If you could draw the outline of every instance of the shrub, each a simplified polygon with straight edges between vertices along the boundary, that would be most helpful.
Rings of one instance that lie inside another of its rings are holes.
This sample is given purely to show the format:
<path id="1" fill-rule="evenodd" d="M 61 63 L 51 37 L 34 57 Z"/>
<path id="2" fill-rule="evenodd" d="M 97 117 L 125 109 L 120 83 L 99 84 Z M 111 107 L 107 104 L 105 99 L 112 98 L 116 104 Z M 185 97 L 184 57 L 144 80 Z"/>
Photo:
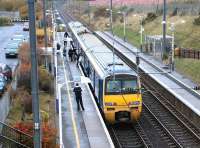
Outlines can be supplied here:
<path id="1" fill-rule="evenodd" d="M 12 23 L 11 24 L 11 19 L 7 17 L 0 17 L 0 26 L 2 26 L 11 25 Z"/>
<path id="2" fill-rule="evenodd" d="M 22 19 L 27 19 L 28 17 L 28 6 L 27 5 L 23 5 L 19 8 L 20 16 Z M 40 3 L 36 3 L 36 20 L 40 19 L 42 15 L 41 16 L 42 12 L 42 5 Z"/>
<path id="3" fill-rule="evenodd" d="M 94 13 L 94 17 L 108 17 L 109 16 L 109 12 L 105 10 L 107 9 L 105 7 L 101 7 L 97 9 Z"/>
<path id="4" fill-rule="evenodd" d="M 28 17 L 28 7 L 29 6 L 26 5 L 22 6 L 20 9 L 19 7 L 20 17 L 23 19 L 27 19 Z"/>
<path id="5" fill-rule="evenodd" d="M 41 90 L 51 93 L 53 92 L 52 89 L 53 89 L 52 86 L 52 82 L 53 78 L 49 72 L 41 66 L 39 68 L 39 86 Z"/>
<path id="6" fill-rule="evenodd" d="M 24 0 L 14 0 L 16 1 L 12 0 L 0 0 L 0 10 L 11 11 L 17 11 L 21 6 L 26 5 L 26 1 Z"/>
<path id="7" fill-rule="evenodd" d="M 55 128 L 48 124 L 43 124 L 41 125 L 42 135 L 42 147 L 49 148 L 55 148 L 56 146 L 56 138 L 57 132 Z M 21 122 L 20 123 L 16 123 L 13 127 L 23 132 L 32 136 L 33 136 L 33 123 L 29 123 Z M 29 142 L 30 145 L 32 145 L 32 142 L 34 141 L 25 141 L 25 143 Z"/>
<path id="8" fill-rule="evenodd" d="M 200 16 L 197 18 L 195 18 L 193 24 L 196 25 L 200 25 Z"/>
<path id="9" fill-rule="evenodd" d="M 30 93 L 31 87 L 31 70 L 30 53 L 30 49 L 28 44 L 26 43 L 22 45 L 19 51 L 19 56 L 20 64 L 18 70 L 18 83 L 17 83 L 19 87 L 25 87 Z M 46 91 L 50 93 L 53 92 L 52 89 L 52 83 L 51 83 L 53 79 L 51 75 L 48 71 L 41 66 L 39 65 L 42 65 L 42 59 L 44 59 L 41 54 L 42 54 L 43 51 L 40 49 L 37 50 L 38 59 L 38 63 L 39 67 L 38 66 L 39 82 L 39 88 L 44 91 Z"/>
<path id="10" fill-rule="evenodd" d="M 145 24 L 149 22 L 151 22 L 157 18 L 157 15 L 155 13 L 149 12 L 151 13 L 148 13 L 146 18 L 144 19 L 143 24 Z"/>
<path id="11" fill-rule="evenodd" d="M 170 13 L 170 17 L 175 16 L 178 14 L 178 8 L 174 8 L 171 14 Z"/>
<path id="12" fill-rule="evenodd" d="M 18 76 L 17 83 L 18 87 L 25 87 L 30 93 L 31 89 L 31 71 L 30 73 L 31 69 L 31 64 L 29 63 L 21 63 L 18 70 Z"/>
<path id="13" fill-rule="evenodd" d="M 168 59 L 169 55 L 165 52 L 163 55 L 162 60 L 164 61 Z"/>

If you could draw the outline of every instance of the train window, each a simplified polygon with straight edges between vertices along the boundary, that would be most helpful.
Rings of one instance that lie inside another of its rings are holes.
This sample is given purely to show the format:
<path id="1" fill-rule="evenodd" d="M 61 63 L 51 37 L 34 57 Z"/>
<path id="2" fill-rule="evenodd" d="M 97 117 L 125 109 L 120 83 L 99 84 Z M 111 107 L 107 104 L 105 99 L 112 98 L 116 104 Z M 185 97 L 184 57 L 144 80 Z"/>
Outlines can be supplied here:
<path id="1" fill-rule="evenodd" d="M 119 80 L 109 80 L 108 82 L 107 80 L 106 89 L 106 93 L 121 93 L 121 81 Z"/>
<path id="2" fill-rule="evenodd" d="M 137 92 L 137 81 L 135 80 L 123 80 L 122 83 L 122 92 L 125 93 L 132 93 Z"/>
<path id="3" fill-rule="evenodd" d="M 125 93 L 123 94 L 137 93 L 138 91 L 137 87 L 138 88 L 137 80 L 134 79 L 130 80 L 122 79 L 118 79 L 120 80 L 107 80 L 106 83 L 106 92 L 104 93 L 109 94 L 121 94 Z"/>

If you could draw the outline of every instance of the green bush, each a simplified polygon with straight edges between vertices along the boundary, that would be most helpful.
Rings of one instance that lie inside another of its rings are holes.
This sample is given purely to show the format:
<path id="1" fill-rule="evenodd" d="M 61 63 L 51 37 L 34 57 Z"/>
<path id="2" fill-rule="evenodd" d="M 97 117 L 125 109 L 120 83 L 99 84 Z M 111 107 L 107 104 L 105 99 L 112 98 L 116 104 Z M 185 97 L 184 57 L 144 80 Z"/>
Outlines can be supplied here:
<path id="1" fill-rule="evenodd" d="M 197 18 L 195 18 L 193 24 L 196 25 L 200 25 L 200 16 Z"/>
<path id="2" fill-rule="evenodd" d="M 157 18 L 157 15 L 155 13 L 149 12 L 151 13 L 148 13 L 146 18 L 143 20 L 143 24 L 145 24 L 149 22 L 151 22 Z"/>
<path id="3" fill-rule="evenodd" d="M 42 90 L 46 92 L 51 93 L 53 92 L 53 82 L 52 84 L 53 79 L 52 75 L 44 68 L 41 66 L 39 68 L 39 84 L 40 90 Z"/>
<path id="4" fill-rule="evenodd" d="M 26 1 L 24 0 L 0 0 L 0 10 L 11 11 L 17 11 L 21 6 L 26 5 Z"/>
<path id="5" fill-rule="evenodd" d="M 0 17 L 0 26 L 2 26 L 11 25 L 12 23 L 11 24 L 11 19 L 7 17 Z"/>
<path id="6" fill-rule="evenodd" d="M 168 59 L 169 55 L 166 53 L 164 53 L 162 59 L 164 61 Z"/>
<path id="7" fill-rule="evenodd" d="M 97 9 L 96 10 L 94 13 L 94 17 L 108 17 L 109 16 L 109 12 L 105 10 L 107 9 L 105 7 L 101 7 Z"/>

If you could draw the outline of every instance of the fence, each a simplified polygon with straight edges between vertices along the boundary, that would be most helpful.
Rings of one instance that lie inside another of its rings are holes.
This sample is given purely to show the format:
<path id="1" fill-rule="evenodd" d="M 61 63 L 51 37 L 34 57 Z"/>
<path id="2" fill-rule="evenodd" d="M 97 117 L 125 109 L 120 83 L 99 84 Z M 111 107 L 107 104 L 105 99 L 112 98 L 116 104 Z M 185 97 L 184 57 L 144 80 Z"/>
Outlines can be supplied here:
<path id="1" fill-rule="evenodd" d="M 199 61 L 200 57 L 200 51 L 197 50 L 185 49 L 176 48 L 175 51 L 175 56 L 179 58 L 187 58 L 198 59 Z"/>
<path id="2" fill-rule="evenodd" d="M 24 147 L 33 147 L 33 137 L 20 131 L 9 126 L 5 124 L 0 121 L 0 142 L 1 140 L 0 147 L 1 145 L 1 144 L 5 146 L 6 145 L 12 146 L 14 145 Z"/>

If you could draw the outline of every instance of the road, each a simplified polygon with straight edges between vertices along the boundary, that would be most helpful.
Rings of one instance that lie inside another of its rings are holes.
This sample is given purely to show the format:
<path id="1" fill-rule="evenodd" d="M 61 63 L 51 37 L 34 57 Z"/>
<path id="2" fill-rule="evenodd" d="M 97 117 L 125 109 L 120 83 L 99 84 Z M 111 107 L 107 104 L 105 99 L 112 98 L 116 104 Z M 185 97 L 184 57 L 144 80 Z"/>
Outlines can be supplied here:
<path id="1" fill-rule="evenodd" d="M 15 65 L 16 66 L 18 61 L 17 58 L 13 58 L 7 59 L 5 57 L 5 49 L 4 49 L 8 43 L 11 37 L 15 34 L 22 34 L 26 36 L 27 37 L 29 32 L 23 32 L 22 27 L 23 27 L 22 24 L 16 24 L 13 26 L 0 27 L 0 61 L 1 63 L 5 63 L 12 67 L 12 69 L 15 69 Z"/>
<path id="2" fill-rule="evenodd" d="M 17 33 L 18 34 L 22 34 L 26 36 L 27 37 L 29 32 L 23 32 L 22 24 L 16 24 L 13 26 L 0 27 L 0 63 L 5 63 L 9 65 L 12 69 L 13 70 L 15 69 L 18 62 L 17 58 L 13 58 L 7 59 L 5 57 L 5 49 L 4 49 L 8 43 L 10 39 L 13 35 Z M 0 121 L 4 121 L 9 111 L 10 106 L 9 95 L 6 91 L 3 96 L 0 99 Z"/>

